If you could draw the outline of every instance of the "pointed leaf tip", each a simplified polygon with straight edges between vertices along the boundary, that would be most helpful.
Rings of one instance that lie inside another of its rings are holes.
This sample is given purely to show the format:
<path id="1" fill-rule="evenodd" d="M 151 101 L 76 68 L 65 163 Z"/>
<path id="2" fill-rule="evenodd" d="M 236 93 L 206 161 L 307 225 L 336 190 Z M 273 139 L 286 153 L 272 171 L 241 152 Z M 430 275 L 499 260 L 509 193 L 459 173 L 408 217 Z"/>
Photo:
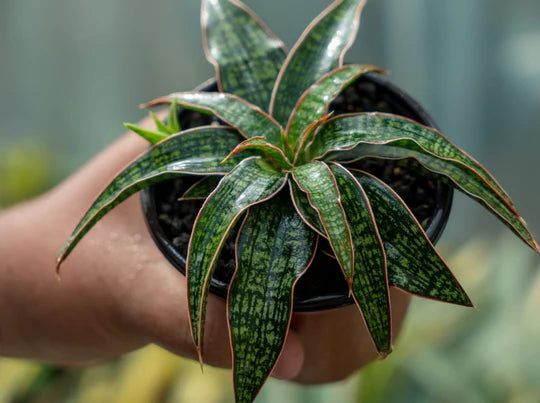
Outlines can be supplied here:
<path id="1" fill-rule="evenodd" d="M 146 140 L 151 144 L 154 145 L 162 141 L 168 137 L 168 134 L 147 129 L 130 123 L 124 122 L 123 126 L 132 131 L 140 136 Z"/>
<path id="2" fill-rule="evenodd" d="M 378 354 L 379 360 L 383 360 L 387 358 L 393 351 L 393 347 L 391 345 L 388 350 L 384 351 L 378 351 Z"/>
<path id="3" fill-rule="evenodd" d="M 305 91 L 325 74 L 342 65 L 344 55 L 354 41 L 358 27 L 361 12 L 366 2 L 365 0 L 336 0 L 308 26 L 289 54 L 281 69 L 273 89 L 270 107 L 270 112 L 281 124 L 285 125 L 295 105 Z"/>
<path id="4" fill-rule="evenodd" d="M 337 183 L 343 207 L 350 225 L 354 249 L 355 259 L 354 276 L 352 280 L 352 295 L 363 316 L 375 346 L 380 354 L 386 354 L 391 348 L 392 331 L 391 326 L 390 301 L 388 285 L 387 262 L 382 240 L 375 219 L 370 202 L 362 186 L 348 170 L 339 164 L 331 164 L 330 169 L 333 173 Z"/>
<path id="5" fill-rule="evenodd" d="M 226 174 L 240 161 L 232 161 L 226 165 L 219 165 L 220 161 L 241 141 L 242 137 L 235 130 L 218 126 L 191 129 L 170 137 L 153 147 L 118 174 L 97 198 L 81 220 L 60 252 L 58 265 L 67 258 L 73 249 L 89 230 L 107 213 L 134 193 L 157 182 L 184 174 Z"/>
<path id="6" fill-rule="evenodd" d="M 324 124 L 319 130 L 313 142 L 309 144 L 307 152 L 311 158 L 331 159 L 349 162 L 370 156 L 391 159 L 413 158 L 430 171 L 445 176 L 457 188 L 480 203 L 496 216 L 533 249 L 537 250 L 537 245 L 523 220 L 516 211 L 512 202 L 488 171 L 463 151 L 457 147 L 436 130 L 422 125 L 409 119 L 386 113 L 371 112 L 337 116 Z"/>
<path id="7" fill-rule="evenodd" d="M 469 306 L 471 302 L 468 296 L 437 251 L 410 210 L 399 196 L 387 185 L 377 178 L 365 172 L 359 171 L 353 171 L 355 176 L 366 192 L 372 206 L 379 231 L 384 244 L 388 265 L 388 280 L 390 285 L 397 287 L 409 293 L 427 298 L 460 305 Z M 394 216 L 393 220 L 385 219 Z"/>
<path id="8" fill-rule="evenodd" d="M 264 137 L 256 136 L 246 140 L 241 143 L 227 156 L 225 160 L 241 152 L 249 152 L 253 155 L 260 155 L 265 157 L 266 161 L 270 162 L 281 169 L 290 169 L 292 166 L 282 149 L 267 141 Z"/>
<path id="9" fill-rule="evenodd" d="M 63 257 L 62 256 L 58 256 L 56 262 L 55 269 L 55 273 L 58 279 L 60 277 L 60 273 L 61 265 L 63 261 Z M 64 253 L 62 252 L 61 252 L 62 254 Z"/>
<path id="10" fill-rule="evenodd" d="M 268 108 L 270 98 L 274 82 L 286 56 L 286 50 L 283 44 L 248 7 L 236 0 L 227 1 L 203 1 L 201 17 L 205 53 L 208 60 L 215 68 L 220 91 L 237 95 L 264 110 Z"/>
<path id="11" fill-rule="evenodd" d="M 153 119 L 154 123 L 155 124 L 158 131 L 163 133 L 166 134 L 174 134 L 175 132 L 171 130 L 170 129 L 167 125 L 165 125 L 155 113 L 149 110 L 149 114 L 152 119 Z"/>

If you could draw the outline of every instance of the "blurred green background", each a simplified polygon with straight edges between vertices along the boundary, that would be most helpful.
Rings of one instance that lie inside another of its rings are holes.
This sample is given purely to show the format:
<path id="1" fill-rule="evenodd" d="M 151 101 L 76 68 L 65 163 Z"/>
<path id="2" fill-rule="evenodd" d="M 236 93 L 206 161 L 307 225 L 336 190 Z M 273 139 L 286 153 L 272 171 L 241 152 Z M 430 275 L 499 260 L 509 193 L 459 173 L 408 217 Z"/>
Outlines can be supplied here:
<path id="1" fill-rule="evenodd" d="M 191 89 L 214 73 L 202 54 L 198 0 L 159 0 L 152 2 L 137 0 L 0 0 L 0 208 L 37 195 L 63 179 L 123 132 L 122 121 L 136 121 L 145 115 L 136 105 L 171 91 Z M 534 234 L 540 237 L 540 193 L 538 160 L 540 116 L 540 4 L 537 0 L 406 0 L 370 0 L 363 15 L 359 36 L 347 60 L 374 64 L 390 70 L 392 79 L 426 107 L 450 139 L 481 161 L 509 192 Z M 272 380 L 262 393 L 259 401 L 304 402 L 540 402 L 540 283 L 538 258 L 475 203 L 457 194 L 452 215 L 439 247 L 478 308 L 471 310 L 415 299 L 403 334 L 389 359 L 374 364 L 344 383 L 306 388 Z M 151 347 L 102 366 L 68 371 L 19 360 L 0 360 L 0 402 L 227 402 L 232 398 L 229 373 L 210 369 L 201 377 L 197 366 Z M 244 0 L 290 48 L 312 18 L 331 2 L 327 0 Z"/>

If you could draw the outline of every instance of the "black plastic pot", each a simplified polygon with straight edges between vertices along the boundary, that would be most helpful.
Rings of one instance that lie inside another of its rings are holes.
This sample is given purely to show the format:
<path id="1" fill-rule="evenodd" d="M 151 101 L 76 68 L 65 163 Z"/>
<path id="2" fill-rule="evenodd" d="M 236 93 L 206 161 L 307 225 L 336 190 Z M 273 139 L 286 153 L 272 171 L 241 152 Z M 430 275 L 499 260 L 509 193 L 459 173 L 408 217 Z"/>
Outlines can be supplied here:
<path id="1" fill-rule="evenodd" d="M 336 260 L 323 252 L 324 241 L 320 246 L 312 265 L 298 282 L 295 290 L 294 311 L 308 311 L 328 309 L 347 305 L 352 303 L 345 280 Z M 364 111 L 385 111 L 405 116 L 431 127 L 437 127 L 425 110 L 413 99 L 387 80 L 375 75 L 368 75 L 358 81 L 355 88 L 348 88 L 341 98 L 342 105 L 337 105 L 336 112 L 341 113 L 360 109 Z M 187 250 L 187 237 L 185 233 L 176 238 L 168 223 L 175 218 L 165 216 L 169 213 L 161 207 L 164 198 L 169 198 L 168 203 L 173 203 L 196 178 L 173 179 L 154 185 L 142 191 L 141 196 L 143 208 L 149 229 L 158 247 L 174 267 L 185 274 L 185 253 L 180 250 Z M 449 215 L 453 193 L 453 189 L 433 173 L 427 173 L 415 163 L 408 163 L 409 174 L 420 175 L 424 183 L 429 183 L 433 201 L 428 217 L 418 217 L 431 241 L 435 243 L 441 235 Z M 230 257 L 217 266 L 211 284 L 210 291 L 222 297 L 226 296 L 228 285 L 234 268 L 230 266 L 233 261 Z M 181 111 L 179 116 L 184 129 L 210 123 L 208 117 L 187 111 Z M 403 162 L 383 161 L 387 169 L 389 164 L 392 170 L 403 167 Z M 215 83 L 204 87 L 203 91 L 216 91 Z M 347 105 L 349 98 L 362 105 Z M 196 215 L 196 210 L 187 214 Z M 364 163 L 360 168 L 367 169 Z M 192 209 L 199 209 L 194 205 Z"/>

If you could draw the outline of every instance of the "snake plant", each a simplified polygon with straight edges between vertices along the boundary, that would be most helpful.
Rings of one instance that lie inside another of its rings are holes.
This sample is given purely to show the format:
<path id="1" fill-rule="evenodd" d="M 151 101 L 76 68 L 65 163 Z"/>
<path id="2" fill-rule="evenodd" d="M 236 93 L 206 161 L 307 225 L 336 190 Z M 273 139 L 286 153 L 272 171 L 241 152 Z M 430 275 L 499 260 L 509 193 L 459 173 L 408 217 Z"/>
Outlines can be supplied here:
<path id="1" fill-rule="evenodd" d="M 248 8 L 238 0 L 202 0 L 202 22 L 205 54 L 215 67 L 219 92 L 176 92 L 149 102 L 146 107 L 171 104 L 167 125 L 155 117 L 156 131 L 129 126 L 154 145 L 110 182 L 81 220 L 58 257 L 58 267 L 90 228 L 107 212 L 141 188 L 172 177 L 191 175 L 216 177 L 220 180 L 202 181 L 189 191 L 207 197 L 193 227 L 187 257 L 188 306 L 193 337 L 202 363 L 205 310 L 210 281 L 224 243 L 236 221 L 243 219 L 236 246 L 236 272 L 230 284 L 227 301 L 233 357 L 233 374 L 237 401 L 252 401 L 276 364 L 291 320 L 294 285 L 310 266 L 320 237 L 327 239 L 372 337 L 375 349 L 383 356 L 391 352 L 390 285 L 419 296 L 471 307 L 471 301 L 434 248 L 407 205 L 389 186 L 370 174 L 352 169 L 349 164 L 367 156 L 388 159 L 413 159 L 483 205 L 537 252 L 539 248 L 509 197 L 488 171 L 436 130 L 400 116 L 379 112 L 333 115 L 328 106 L 347 87 L 367 73 L 384 73 L 371 65 L 343 65 L 343 58 L 356 34 L 364 0 L 336 0 L 310 24 L 290 52 Z M 215 116 L 219 123 L 181 131 L 176 112 L 177 107 Z"/>

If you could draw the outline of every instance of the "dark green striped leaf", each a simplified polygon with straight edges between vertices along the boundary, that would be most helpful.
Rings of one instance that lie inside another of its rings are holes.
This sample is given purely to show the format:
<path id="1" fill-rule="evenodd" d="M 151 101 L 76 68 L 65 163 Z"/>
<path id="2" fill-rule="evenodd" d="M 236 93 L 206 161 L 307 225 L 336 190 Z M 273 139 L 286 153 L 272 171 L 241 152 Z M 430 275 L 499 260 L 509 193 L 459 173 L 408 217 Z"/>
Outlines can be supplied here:
<path id="1" fill-rule="evenodd" d="M 353 296 L 365 319 L 368 328 L 378 351 L 384 355 L 388 354 L 391 350 L 391 329 L 389 296 L 386 261 L 383 244 L 377 228 L 371 206 L 362 187 L 352 174 L 344 168 L 336 164 L 332 164 L 330 168 L 337 182 L 342 202 L 350 227 L 354 246 L 355 266 L 352 286 Z"/>
<path id="2" fill-rule="evenodd" d="M 311 205 L 307 196 L 298 186 L 294 181 L 289 179 L 289 183 L 291 196 L 292 200 L 297 211 L 307 225 L 311 227 L 314 231 L 318 232 L 321 236 L 326 237 L 326 234 L 323 227 L 321 223 L 318 215 Z"/>
<path id="3" fill-rule="evenodd" d="M 57 271 L 61 263 L 90 228 L 102 217 L 113 208 L 136 192 L 154 183 L 182 174 L 224 174 L 230 171 L 240 160 L 232 159 L 222 164 L 223 158 L 243 139 L 235 130 L 216 126 L 192 129 L 170 137 L 158 144 L 131 164 L 118 175 L 113 180 L 97 198 L 81 220 L 59 254 L 57 266 Z"/>
<path id="4" fill-rule="evenodd" d="M 271 372 L 281 352 L 288 329 L 292 313 L 293 291 L 295 283 L 309 265 L 315 252 L 317 235 L 306 226 L 293 207 L 287 195 L 282 195 L 250 208 L 238 241 L 238 267 L 231 284 L 228 298 L 229 320 L 234 356 L 233 365 L 236 399 L 240 402 L 251 402 Z"/>
<path id="5" fill-rule="evenodd" d="M 250 206 L 268 199 L 275 195 L 286 181 L 286 173 L 278 172 L 256 156 L 243 161 L 227 175 L 222 179 L 218 187 L 205 202 L 198 215 L 191 236 L 186 264 L 187 270 L 189 308 L 192 333 L 197 346 L 200 360 L 202 364 L 203 337 L 206 302 L 209 289 L 209 283 L 213 273 L 218 256 L 230 230 L 240 215 Z"/>
<path id="6" fill-rule="evenodd" d="M 293 167 L 282 150 L 278 147 L 273 145 L 263 137 L 253 137 L 246 140 L 241 143 L 233 150 L 229 156 L 235 155 L 244 151 L 248 151 L 266 157 L 266 161 L 282 169 L 289 169 Z"/>
<path id="7" fill-rule="evenodd" d="M 280 146 L 282 139 L 282 129 L 276 121 L 258 107 L 243 100 L 234 95 L 222 93 L 194 92 L 187 92 L 183 93 L 174 93 L 164 97 L 159 98 L 142 106 L 145 107 L 151 107 L 176 101 L 182 107 L 186 109 L 208 114 L 212 114 L 234 127 L 247 138 L 254 137 L 265 137 L 270 143 Z"/>
<path id="8" fill-rule="evenodd" d="M 281 124 L 285 125 L 298 100 L 307 89 L 324 75 L 341 65 L 344 54 L 352 44 L 356 35 L 360 13 L 366 0 L 337 0 L 311 23 L 295 45 L 285 61 L 277 79 L 273 92 L 271 101 L 270 112 Z"/>
<path id="9" fill-rule="evenodd" d="M 453 182 L 458 188 L 479 202 L 498 217 L 533 249 L 540 250 L 524 222 L 506 195 L 499 192 L 499 186 L 488 172 L 450 142 L 437 131 L 418 124 L 410 120 L 393 115 L 371 113 L 346 116 L 332 120 L 322 126 L 310 148 L 309 154 L 340 160 L 352 160 L 370 156 L 395 159 L 400 158 L 414 158 L 431 171 L 443 175 Z"/>
<path id="10" fill-rule="evenodd" d="M 495 193 L 492 188 L 476 175 L 476 172 L 460 163 L 443 160 L 425 153 L 416 143 L 406 140 L 402 140 L 380 146 L 366 145 L 363 152 L 372 154 L 371 150 L 377 148 L 376 152 L 376 156 L 394 159 L 401 158 L 414 158 L 431 171 L 443 175 L 447 178 L 459 189 L 468 195 L 494 214 L 498 218 L 510 229 L 536 251 L 540 251 L 536 242 L 527 227 L 525 222 L 517 212 L 513 208 L 511 209 L 499 198 L 499 194 Z"/>
<path id="11" fill-rule="evenodd" d="M 292 172 L 294 179 L 302 191 L 306 193 L 310 204 L 316 210 L 327 237 L 342 269 L 347 280 L 351 285 L 354 269 L 354 257 L 351 233 L 343 207 L 340 201 L 340 196 L 334 176 L 326 164 L 320 161 L 316 161 L 311 163 L 295 167 Z"/>
<path id="12" fill-rule="evenodd" d="M 298 141 L 300 137 L 305 130 L 312 122 L 320 119 L 328 113 L 328 108 L 331 102 L 346 88 L 363 75 L 370 72 L 376 72 L 381 73 L 384 71 L 374 66 L 364 65 L 347 65 L 332 71 L 324 76 L 309 88 L 302 96 L 300 100 L 295 107 L 288 121 L 286 132 L 287 141 L 298 149 L 300 142 Z"/>
<path id="13" fill-rule="evenodd" d="M 352 149 L 357 145 L 363 143 L 379 144 L 401 139 L 409 139 L 414 141 L 426 151 L 442 158 L 459 161 L 473 170 L 500 195 L 500 198 L 510 207 L 514 206 L 509 196 L 485 168 L 448 140 L 438 131 L 401 116 L 390 114 L 374 112 L 371 113 L 362 113 L 333 118 L 328 121 L 320 129 L 313 143 L 310 147 L 310 155 L 314 157 L 320 157 L 335 150 L 347 150 Z"/>
<path id="14" fill-rule="evenodd" d="M 209 176 L 203 178 L 198 181 L 185 191 L 179 200 L 205 199 L 215 190 L 218 185 L 221 178 L 220 176 Z"/>
<path id="15" fill-rule="evenodd" d="M 215 66 L 220 91 L 237 95 L 264 110 L 268 108 L 273 87 L 276 78 L 286 56 L 286 52 L 283 43 L 273 35 L 257 16 L 242 3 L 234 0 L 203 0 L 202 16 L 203 36 L 207 58 Z"/>
<path id="16" fill-rule="evenodd" d="M 387 258 L 389 284 L 416 295 L 451 303 L 468 306 L 472 306 L 470 299 L 455 278 L 448 267 L 437 252 L 422 228 L 409 209 L 396 193 L 388 186 L 376 178 L 364 172 L 354 171 L 354 174 L 365 191 L 373 209 L 380 234 L 383 240 Z"/>
<path id="17" fill-rule="evenodd" d="M 125 122 L 124 125 L 126 128 L 134 132 L 139 135 L 150 143 L 150 144 L 154 145 L 162 141 L 168 137 L 168 135 L 163 133 L 150 130 L 144 128 L 136 125 Z"/>

